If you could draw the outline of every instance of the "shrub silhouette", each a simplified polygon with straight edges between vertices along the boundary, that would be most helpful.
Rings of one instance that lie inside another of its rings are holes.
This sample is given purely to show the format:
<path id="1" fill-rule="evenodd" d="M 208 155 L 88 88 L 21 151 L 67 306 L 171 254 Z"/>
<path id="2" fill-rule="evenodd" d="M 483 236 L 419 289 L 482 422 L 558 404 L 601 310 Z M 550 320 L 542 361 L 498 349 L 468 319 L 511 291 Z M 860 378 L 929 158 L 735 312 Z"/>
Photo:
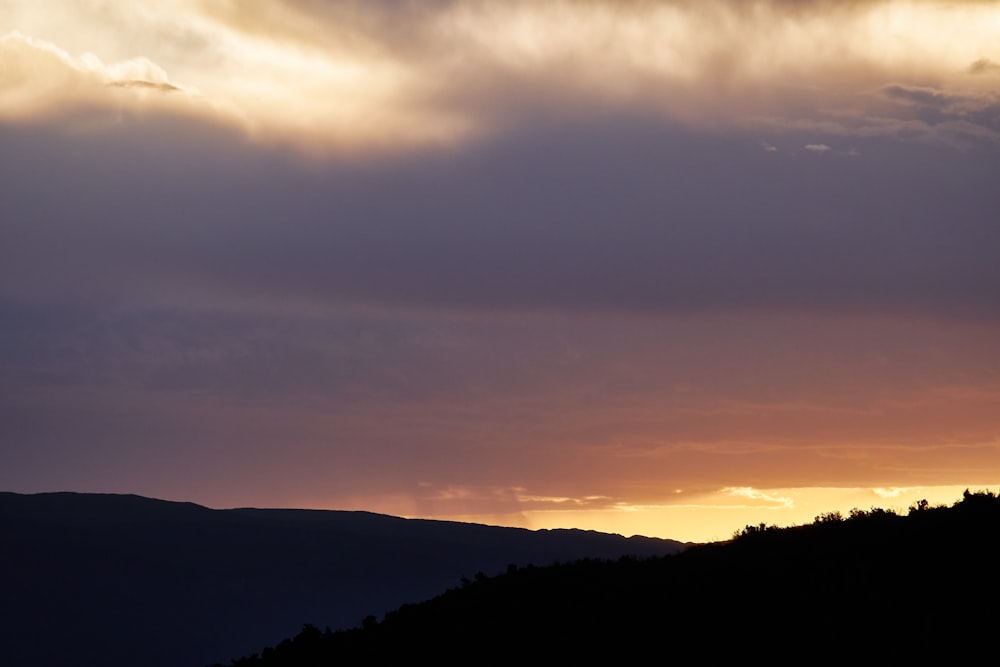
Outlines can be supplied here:
<path id="1" fill-rule="evenodd" d="M 678 555 L 650 559 L 586 560 L 543 567 L 511 568 L 495 577 L 479 576 L 424 603 L 400 607 L 377 622 L 368 619 L 360 628 L 323 634 L 308 626 L 291 643 L 302 650 L 276 650 L 232 661 L 234 665 L 294 665 L 371 663 L 432 660 L 446 664 L 508 660 L 594 661 L 598 659 L 637 660 L 664 653 L 702 654 L 716 660 L 742 660 L 761 651 L 780 661 L 807 662 L 946 659 L 950 662 L 993 648 L 995 601 L 1000 590 L 1000 577 L 992 558 L 1000 515 L 1000 501 L 990 492 L 968 493 L 951 508 L 919 505 L 906 516 L 878 508 L 820 515 L 813 524 L 781 529 L 764 525 L 748 526 L 729 542 L 695 546 Z"/>

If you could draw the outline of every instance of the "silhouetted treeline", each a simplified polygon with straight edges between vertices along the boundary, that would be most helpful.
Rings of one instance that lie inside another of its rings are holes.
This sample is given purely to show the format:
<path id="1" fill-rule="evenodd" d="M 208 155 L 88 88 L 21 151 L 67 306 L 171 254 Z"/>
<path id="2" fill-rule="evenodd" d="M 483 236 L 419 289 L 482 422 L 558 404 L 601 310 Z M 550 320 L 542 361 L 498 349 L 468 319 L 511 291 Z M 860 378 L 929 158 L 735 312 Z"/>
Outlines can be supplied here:
<path id="1" fill-rule="evenodd" d="M 713 664 L 721 660 L 807 664 L 914 660 L 921 664 L 936 658 L 950 665 L 964 658 L 996 659 L 1000 630 L 997 558 L 1000 541 L 1000 501 L 992 492 L 967 493 L 953 507 L 929 507 L 925 500 L 914 504 L 906 515 L 880 509 L 824 514 L 808 525 L 781 529 L 764 525 L 748 526 L 728 542 L 692 547 L 678 555 L 647 559 L 585 560 L 544 567 L 511 567 L 498 577 L 477 576 L 425 603 L 403 606 L 380 620 L 368 616 L 357 629 L 329 632 L 307 625 L 300 634 L 258 654 L 231 661 L 234 667 L 414 663 L 479 664 L 512 661 L 528 664 L 635 660 L 671 662 L 679 656 Z"/>

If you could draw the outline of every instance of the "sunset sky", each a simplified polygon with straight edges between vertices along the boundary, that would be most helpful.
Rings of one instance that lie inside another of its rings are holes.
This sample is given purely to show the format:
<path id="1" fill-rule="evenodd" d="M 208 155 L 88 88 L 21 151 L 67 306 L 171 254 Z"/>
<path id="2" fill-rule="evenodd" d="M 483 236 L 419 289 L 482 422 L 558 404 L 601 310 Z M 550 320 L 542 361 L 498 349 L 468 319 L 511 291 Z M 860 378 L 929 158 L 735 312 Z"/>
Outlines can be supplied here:
<path id="1" fill-rule="evenodd" d="M 537 528 L 574 527 L 693 540 L 725 539 L 747 523 L 801 524 L 826 511 L 955 501 L 963 490 L 1000 486 L 1000 1 L 860 0 L 0 0 L 0 490 L 134 493 L 207 505 L 349 509 Z"/>

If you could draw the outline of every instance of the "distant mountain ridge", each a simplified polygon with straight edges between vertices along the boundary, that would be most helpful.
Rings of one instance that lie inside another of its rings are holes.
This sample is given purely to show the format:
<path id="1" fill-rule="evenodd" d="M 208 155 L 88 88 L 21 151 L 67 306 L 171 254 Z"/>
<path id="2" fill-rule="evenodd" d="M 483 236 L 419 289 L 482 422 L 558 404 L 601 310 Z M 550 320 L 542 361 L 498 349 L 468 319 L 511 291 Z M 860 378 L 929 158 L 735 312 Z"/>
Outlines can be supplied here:
<path id="1" fill-rule="evenodd" d="M 215 510 L 191 503 L 172 502 L 131 495 L 60 493 L 22 495 L 0 491 L 0 663 L 30 667 L 36 665 L 168 666 L 200 665 L 246 653 L 298 631 L 305 623 L 336 628 L 356 626 L 362 618 L 428 598 L 466 578 L 499 573 L 509 566 L 540 565 L 586 558 L 646 557 L 680 552 L 686 546 L 677 541 L 572 530 L 535 531 L 442 521 L 404 519 L 365 512 L 270 509 Z M 51 641 L 53 628 L 59 628 L 60 641 Z"/>
<path id="2" fill-rule="evenodd" d="M 370 618 L 354 629 L 332 632 L 308 625 L 295 637 L 215 667 L 314 667 L 319 665 L 474 664 L 653 664 L 677 662 L 761 665 L 975 664 L 996 659 L 1000 573 L 996 557 L 1000 531 L 1000 499 L 990 492 L 968 493 L 952 507 L 930 507 L 919 501 L 906 516 L 880 509 L 822 514 L 812 524 L 788 528 L 748 526 L 730 542 L 694 545 L 677 555 L 646 559 L 582 560 L 545 567 L 514 568 L 493 577 L 478 577 L 422 603 L 403 606 L 380 619 Z"/>

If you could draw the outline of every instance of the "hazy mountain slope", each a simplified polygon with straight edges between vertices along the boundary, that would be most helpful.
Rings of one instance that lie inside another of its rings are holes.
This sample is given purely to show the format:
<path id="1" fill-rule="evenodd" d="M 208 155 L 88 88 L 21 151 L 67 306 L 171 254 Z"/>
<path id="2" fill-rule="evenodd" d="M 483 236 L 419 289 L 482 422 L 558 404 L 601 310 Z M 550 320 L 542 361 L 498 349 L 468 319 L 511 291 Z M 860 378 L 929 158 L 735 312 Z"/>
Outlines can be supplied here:
<path id="1" fill-rule="evenodd" d="M 15 665 L 148 665 L 198 665 L 250 652 L 299 630 L 305 622 L 336 628 L 356 625 L 362 618 L 430 597 L 478 572 L 494 574 L 512 564 L 544 564 L 586 557 L 615 558 L 623 554 L 649 555 L 677 552 L 682 546 L 677 542 L 576 531 L 532 531 L 447 522 L 410 520 L 362 512 L 287 510 L 213 510 L 189 503 L 175 503 L 133 496 L 63 493 L 27 495 L 0 493 L 0 663 Z"/>

